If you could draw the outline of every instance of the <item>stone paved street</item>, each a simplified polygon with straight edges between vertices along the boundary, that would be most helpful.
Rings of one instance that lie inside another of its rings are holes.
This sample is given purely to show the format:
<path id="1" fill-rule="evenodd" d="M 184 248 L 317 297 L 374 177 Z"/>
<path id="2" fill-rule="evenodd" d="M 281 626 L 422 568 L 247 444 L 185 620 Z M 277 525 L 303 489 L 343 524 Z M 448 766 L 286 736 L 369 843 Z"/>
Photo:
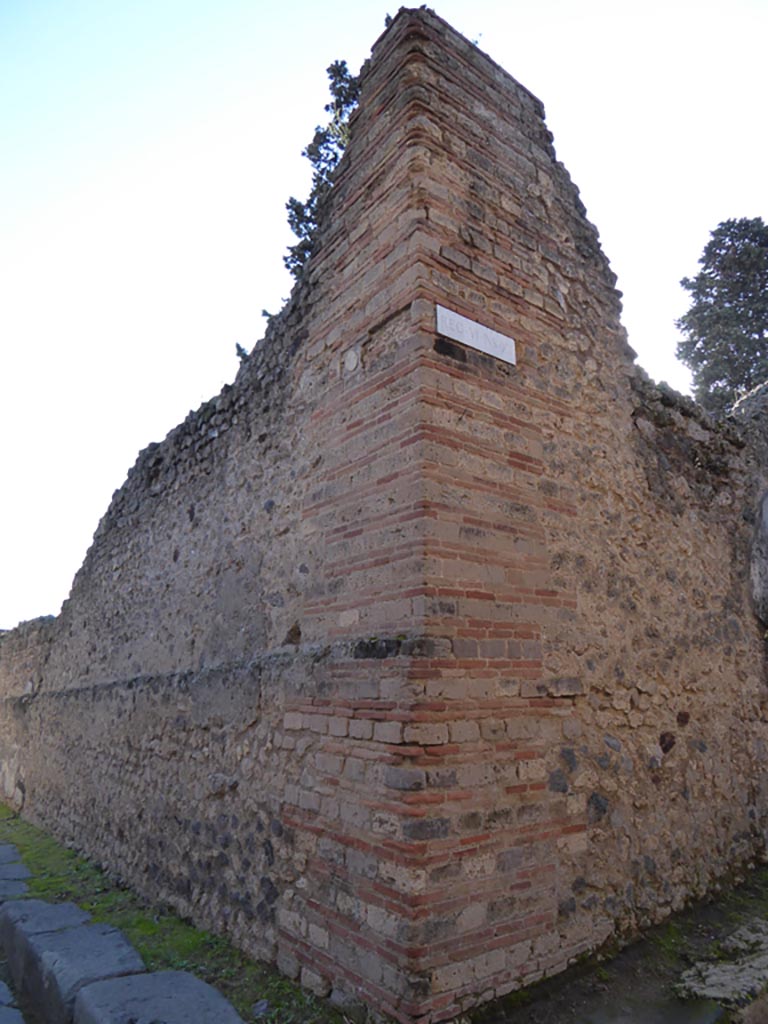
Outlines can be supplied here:
<path id="1" fill-rule="evenodd" d="M 25 899 L 30 873 L 21 861 L 16 847 L 6 843 L 0 846 L 0 957 L 0 1024 L 124 1024 L 128 1019 L 137 1024 L 192 1024 L 242 1024 L 242 1020 L 228 1001 L 209 985 L 185 971 L 146 972 L 144 961 L 119 929 L 91 921 L 91 915 L 70 903 L 50 903 L 36 899 Z"/>

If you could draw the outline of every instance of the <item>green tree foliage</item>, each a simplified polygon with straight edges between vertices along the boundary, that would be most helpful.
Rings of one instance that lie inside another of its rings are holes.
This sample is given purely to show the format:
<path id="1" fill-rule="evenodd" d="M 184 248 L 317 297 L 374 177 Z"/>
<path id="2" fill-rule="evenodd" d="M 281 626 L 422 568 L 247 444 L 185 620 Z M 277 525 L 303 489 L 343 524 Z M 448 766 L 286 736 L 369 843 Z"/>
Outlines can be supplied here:
<path id="1" fill-rule="evenodd" d="M 712 413 L 722 413 L 742 395 L 768 379 L 768 228 L 761 218 L 725 220 L 715 228 L 699 262 L 702 269 L 694 278 L 684 278 L 680 283 L 692 296 L 691 309 L 676 322 L 685 337 L 677 346 L 677 357 L 692 370 L 695 398 Z"/>
<path id="2" fill-rule="evenodd" d="M 350 74 L 346 61 L 336 61 L 327 70 L 331 100 L 324 108 L 332 117 L 326 127 L 317 127 L 313 138 L 302 154 L 309 159 L 313 169 L 312 186 L 308 199 L 303 203 L 292 196 L 286 205 L 289 225 L 300 241 L 290 247 L 284 259 L 285 265 L 295 278 L 299 278 L 307 259 L 313 253 L 320 209 L 333 183 L 333 174 L 347 144 L 349 136 L 349 118 L 357 105 L 359 94 L 359 78 Z"/>

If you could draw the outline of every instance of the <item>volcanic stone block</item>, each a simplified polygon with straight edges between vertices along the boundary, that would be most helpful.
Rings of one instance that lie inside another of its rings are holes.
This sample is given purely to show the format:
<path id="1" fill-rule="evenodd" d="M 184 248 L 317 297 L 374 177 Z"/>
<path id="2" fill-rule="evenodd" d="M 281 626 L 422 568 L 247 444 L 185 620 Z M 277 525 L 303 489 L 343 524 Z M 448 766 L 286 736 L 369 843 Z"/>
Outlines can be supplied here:
<path id="1" fill-rule="evenodd" d="M 27 893 L 28 887 L 24 881 L 11 879 L 4 880 L 0 879 L 0 903 L 10 900 L 15 900 Z"/>
<path id="2" fill-rule="evenodd" d="M 20 861 L 10 862 L 0 863 L 0 881 L 21 880 L 29 878 L 31 874 L 28 868 Z"/>
<path id="3" fill-rule="evenodd" d="M 14 997 L 12 992 L 4 982 L 0 982 L 0 1024 L 24 1024 L 23 1016 L 19 1010 L 13 1006 L 14 1001 Z"/>
<path id="4" fill-rule="evenodd" d="M 15 980 L 20 993 L 47 1024 L 67 1024 L 71 1021 L 74 1001 L 81 988 L 95 981 L 141 972 L 145 969 L 140 956 L 119 930 L 103 924 L 88 924 L 74 928 L 31 935 L 19 931 L 19 942 L 25 947 L 23 955 L 25 961 L 23 977 Z"/>
<path id="5" fill-rule="evenodd" d="M 41 933 L 58 931 L 82 925 L 90 920 L 90 915 L 72 903 L 50 904 L 40 900 L 27 900 L 7 902 L 0 909 L 0 946 L 8 962 L 13 981 L 18 986 L 25 970 L 25 954 L 28 947 L 23 938 Z"/>
<path id="6" fill-rule="evenodd" d="M 93 983 L 81 989 L 76 998 L 74 1010 L 74 1024 L 151 1024 L 161 1021 L 165 1024 L 188 1024 L 193 1021 L 197 1024 L 243 1024 L 242 1019 L 228 1001 L 216 990 L 187 972 L 160 972 L 120 978 Z"/>

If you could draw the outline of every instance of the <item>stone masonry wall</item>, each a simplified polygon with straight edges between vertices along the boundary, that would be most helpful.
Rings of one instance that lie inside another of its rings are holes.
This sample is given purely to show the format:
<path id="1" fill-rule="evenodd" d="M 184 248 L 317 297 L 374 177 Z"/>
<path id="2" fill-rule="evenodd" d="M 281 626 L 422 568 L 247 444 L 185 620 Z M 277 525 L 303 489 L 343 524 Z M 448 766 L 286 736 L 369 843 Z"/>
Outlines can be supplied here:
<path id="1" fill-rule="evenodd" d="M 424 841 L 416 859 L 427 875 L 407 914 L 411 969 L 423 984 L 418 1011 L 446 1017 L 562 967 L 612 934 L 660 919 L 729 868 L 763 849 L 765 804 L 760 768 L 764 751 L 763 643 L 748 597 L 749 548 L 755 504 L 755 461 L 733 431 L 716 430 L 692 405 L 645 385 L 626 346 L 613 279 L 574 189 L 554 156 L 539 103 L 462 40 L 451 39 L 451 59 L 444 59 L 444 26 L 422 19 L 419 47 L 421 155 L 418 180 L 425 209 L 418 237 L 424 268 L 426 350 L 421 373 L 423 474 L 428 525 L 420 609 L 437 654 L 413 666 L 412 724 L 404 732 L 402 785 L 414 825 L 381 821 L 376 826 Z M 434 334 L 434 302 L 516 338 L 519 362 L 515 369 Z"/>
<path id="2" fill-rule="evenodd" d="M 170 903 L 319 991 L 346 991 L 393 1009 L 408 987 L 399 948 L 380 950 L 382 905 L 408 903 L 415 876 L 398 843 L 374 832 L 378 805 L 388 806 L 387 774 L 404 730 L 401 701 L 409 666 L 424 646 L 410 592 L 419 580 L 425 518 L 421 509 L 416 372 L 421 341 L 413 329 L 414 282 L 420 273 L 408 240 L 420 215 L 412 168 L 414 158 L 409 21 L 402 18 L 368 68 L 354 131 L 327 212 L 322 245 L 294 295 L 231 386 L 140 456 L 122 489 L 115 494 L 59 619 L 9 633 L 0 641 L 1 737 L 4 791 L 31 818 L 98 859 L 147 895 Z M 380 648 L 374 637 L 398 637 Z"/>
<path id="3" fill-rule="evenodd" d="M 559 969 L 605 940 L 661 919 L 733 867 L 763 854 L 766 828 L 764 636 L 751 604 L 750 554 L 766 473 L 758 412 L 748 427 L 715 425 L 689 401 L 646 381 L 625 341 L 614 278 L 567 174 L 556 159 L 540 102 L 431 12 L 402 10 L 373 50 L 347 150 L 305 278 L 232 385 L 141 456 L 103 519 L 62 614 L 0 636 L 0 779 L 5 795 L 31 817 L 95 857 L 142 891 L 221 931 L 318 992 L 362 999 L 400 1021 L 440 1021 Z M 436 333 L 436 304 L 516 339 L 514 367 Z"/>

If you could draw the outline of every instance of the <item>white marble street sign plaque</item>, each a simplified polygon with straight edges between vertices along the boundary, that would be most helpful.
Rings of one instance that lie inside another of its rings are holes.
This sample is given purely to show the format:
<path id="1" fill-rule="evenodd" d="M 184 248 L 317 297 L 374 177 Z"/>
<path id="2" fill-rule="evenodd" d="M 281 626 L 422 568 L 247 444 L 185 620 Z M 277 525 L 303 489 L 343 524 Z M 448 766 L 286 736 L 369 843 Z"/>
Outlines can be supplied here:
<path id="1" fill-rule="evenodd" d="M 445 337 L 463 344 L 511 364 L 516 365 L 515 343 L 513 339 L 441 306 L 436 304 L 437 324 L 437 332 Z"/>

